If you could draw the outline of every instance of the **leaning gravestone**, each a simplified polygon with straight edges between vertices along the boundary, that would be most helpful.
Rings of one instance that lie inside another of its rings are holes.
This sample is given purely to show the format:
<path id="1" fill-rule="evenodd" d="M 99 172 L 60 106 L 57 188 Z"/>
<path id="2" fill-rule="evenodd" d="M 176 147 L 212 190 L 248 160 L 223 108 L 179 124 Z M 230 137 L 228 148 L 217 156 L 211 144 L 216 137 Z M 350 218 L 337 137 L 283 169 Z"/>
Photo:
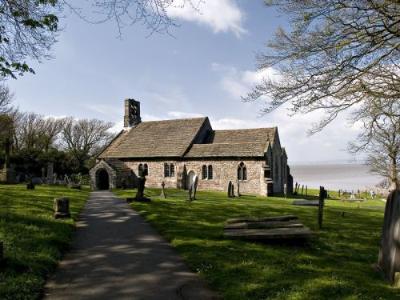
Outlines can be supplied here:
<path id="1" fill-rule="evenodd" d="M 400 287 L 400 211 L 400 191 L 392 191 L 388 196 L 385 209 L 383 226 L 382 230 L 381 245 L 378 258 L 378 263 L 377 267 L 384 273 L 385 279 L 395 286 Z"/>
<path id="2" fill-rule="evenodd" d="M 69 199 L 65 197 L 61 198 L 55 198 L 54 201 L 54 218 L 68 218 L 70 217 L 69 204 Z"/>

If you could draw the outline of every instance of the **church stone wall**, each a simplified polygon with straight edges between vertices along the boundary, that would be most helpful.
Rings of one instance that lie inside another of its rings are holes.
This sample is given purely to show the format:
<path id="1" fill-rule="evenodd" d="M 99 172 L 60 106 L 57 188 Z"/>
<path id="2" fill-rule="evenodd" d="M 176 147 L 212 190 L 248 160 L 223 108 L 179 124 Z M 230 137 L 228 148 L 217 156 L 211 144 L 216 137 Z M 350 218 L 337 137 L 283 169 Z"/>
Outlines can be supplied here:
<path id="1" fill-rule="evenodd" d="M 250 160 L 201 160 L 183 161 L 165 160 L 161 161 L 129 161 L 125 162 L 125 166 L 130 169 L 134 174 L 138 175 L 138 170 L 139 164 L 148 164 L 148 175 L 146 178 L 146 187 L 160 188 L 163 180 L 166 188 L 184 188 L 182 179 L 185 168 L 187 174 L 191 171 L 195 172 L 199 179 L 198 190 L 208 190 L 227 191 L 229 180 L 235 185 L 235 193 L 237 193 L 237 187 L 238 183 L 237 176 L 237 171 L 238 165 L 242 162 L 246 165 L 247 173 L 247 180 L 239 181 L 239 188 L 241 193 L 266 195 L 267 191 L 267 187 L 265 183 L 263 169 L 262 167 L 265 161 Z M 212 165 L 213 169 L 213 179 L 202 179 L 202 165 Z M 164 163 L 173 163 L 175 166 L 175 177 L 164 177 Z"/>

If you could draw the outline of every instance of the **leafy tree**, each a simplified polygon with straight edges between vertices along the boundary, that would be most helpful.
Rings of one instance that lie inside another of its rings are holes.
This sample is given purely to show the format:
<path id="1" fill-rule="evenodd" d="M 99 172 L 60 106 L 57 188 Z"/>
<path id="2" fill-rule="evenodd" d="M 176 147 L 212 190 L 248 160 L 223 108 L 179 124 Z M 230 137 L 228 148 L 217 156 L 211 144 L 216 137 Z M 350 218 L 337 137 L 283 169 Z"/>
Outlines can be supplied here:
<path id="1" fill-rule="evenodd" d="M 400 189 L 400 102 L 393 102 L 389 104 L 385 101 L 377 99 L 374 102 L 360 107 L 354 115 L 354 119 L 362 122 L 364 131 L 358 137 L 358 141 L 350 145 L 350 150 L 355 153 L 364 151 L 367 155 L 367 164 L 371 167 L 371 171 L 388 179 L 392 189 Z"/>
<path id="2" fill-rule="evenodd" d="M 176 5 L 174 0 L 90 0 L 89 3 L 98 19 L 92 20 L 88 17 L 87 11 L 79 7 L 76 7 L 66 0 L 1 0 L 0 5 L 0 77 L 5 78 L 10 77 L 14 78 L 27 72 L 35 72 L 25 61 L 29 58 L 40 61 L 41 59 L 49 57 L 49 50 L 56 41 L 56 36 L 59 29 L 59 16 L 67 8 L 85 20 L 92 23 L 100 23 L 108 21 L 115 21 L 121 34 L 122 27 L 140 22 L 146 26 L 150 32 L 168 32 L 168 27 L 176 25 L 167 14 L 168 7 Z M 180 2 L 180 6 L 193 5 L 191 0 L 184 0 Z M 203 0 L 195 0 L 200 2 Z"/>
<path id="3" fill-rule="evenodd" d="M 56 0 L 5 0 L 0 2 L 0 76 L 4 78 L 9 77 L 16 78 L 17 75 L 21 75 L 26 72 L 34 72 L 24 60 L 28 57 L 38 60 L 48 55 L 48 51 L 52 45 L 56 41 L 55 34 L 58 29 L 58 18 L 55 13 L 59 7 Z"/>
<path id="4" fill-rule="evenodd" d="M 278 75 L 266 79 L 244 98 L 249 101 L 261 99 L 266 100 L 265 113 L 288 103 L 294 113 L 306 113 L 320 109 L 324 114 L 320 122 L 313 130 L 319 130 L 329 123 L 342 111 L 361 103 L 373 103 L 375 99 L 388 103 L 400 101 L 400 93 L 400 1 L 364 0 L 335 0 L 327 1 L 311 0 L 307 1 L 285 0 L 269 0 L 266 4 L 274 7 L 289 16 L 291 30 L 278 29 L 273 39 L 269 42 L 267 51 L 258 57 L 259 69 L 264 70 L 271 68 Z"/>

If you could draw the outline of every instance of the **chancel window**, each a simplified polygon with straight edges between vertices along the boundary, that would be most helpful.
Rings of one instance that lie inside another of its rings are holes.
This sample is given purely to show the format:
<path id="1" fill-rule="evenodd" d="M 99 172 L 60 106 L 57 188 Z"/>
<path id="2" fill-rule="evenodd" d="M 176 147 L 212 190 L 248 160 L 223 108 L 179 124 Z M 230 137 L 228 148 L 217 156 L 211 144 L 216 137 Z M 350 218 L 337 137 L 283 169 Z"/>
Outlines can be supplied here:
<path id="1" fill-rule="evenodd" d="M 174 164 L 170 163 L 172 164 L 164 163 L 164 177 L 174 177 L 175 175 L 175 168 Z"/>
<path id="2" fill-rule="evenodd" d="M 247 170 L 245 164 L 242 162 L 241 162 L 238 167 L 237 172 L 237 176 L 238 180 L 247 180 Z"/>
<path id="3" fill-rule="evenodd" d="M 212 165 L 203 165 L 202 168 L 202 179 L 209 179 L 207 180 L 213 179 L 213 169 Z"/>
<path id="4" fill-rule="evenodd" d="M 208 179 L 210 179 L 208 180 L 213 179 L 213 169 L 212 165 L 209 165 L 208 168 Z"/>

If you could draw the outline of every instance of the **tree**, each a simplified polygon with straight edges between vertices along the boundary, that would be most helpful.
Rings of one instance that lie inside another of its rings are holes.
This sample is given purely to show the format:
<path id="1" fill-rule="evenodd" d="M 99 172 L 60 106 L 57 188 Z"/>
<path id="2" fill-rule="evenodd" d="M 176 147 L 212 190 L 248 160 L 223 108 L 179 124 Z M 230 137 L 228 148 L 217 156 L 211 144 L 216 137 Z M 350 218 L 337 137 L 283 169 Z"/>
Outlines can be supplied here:
<path id="1" fill-rule="evenodd" d="M 400 189 L 400 109 L 400 102 L 393 102 L 388 105 L 386 101 L 380 99 L 376 99 L 373 103 L 364 104 L 354 113 L 354 119 L 362 122 L 364 131 L 358 137 L 357 142 L 350 145 L 350 150 L 355 153 L 364 151 L 367 155 L 367 163 L 370 167 L 372 172 L 380 175 L 388 179 L 392 189 Z"/>
<path id="2" fill-rule="evenodd" d="M 268 112 L 288 102 L 293 112 L 305 113 L 321 109 L 325 114 L 314 130 L 319 130 L 329 123 L 341 112 L 360 103 L 373 103 L 374 99 L 380 99 L 386 103 L 399 101 L 400 97 L 400 1 L 364 0 L 337 0 L 327 1 L 311 0 L 307 1 L 285 0 L 269 0 L 268 4 L 289 15 L 291 29 L 290 33 L 279 27 L 274 38 L 269 42 L 267 51 L 258 57 L 259 69 L 264 70 L 272 68 L 278 76 L 267 78 L 250 92 L 244 100 L 251 101 L 266 99 L 266 105 L 264 111 Z"/>
<path id="3" fill-rule="evenodd" d="M 10 112 L 11 110 L 11 109 L 10 105 L 13 98 L 13 94 L 12 94 L 7 86 L 3 84 L 0 84 L 0 114 L 6 114 Z"/>
<path id="4" fill-rule="evenodd" d="M 77 172 L 87 171 L 87 168 L 84 163 L 92 156 L 96 155 L 110 142 L 113 137 L 109 130 L 114 124 L 95 119 L 89 119 L 75 120 L 72 118 L 68 118 L 65 122 L 62 132 L 62 142 L 64 143 L 67 150 L 75 161 L 77 165 Z"/>
<path id="5" fill-rule="evenodd" d="M 2 0 L 0 4 L 0 77 L 5 78 L 11 77 L 15 78 L 27 72 L 35 72 L 27 63 L 26 59 L 30 58 L 39 61 L 44 58 L 48 58 L 51 46 L 55 43 L 58 30 L 59 16 L 66 8 L 77 14 L 83 19 L 92 23 L 99 23 L 111 20 L 115 21 L 121 35 L 121 28 L 126 25 L 130 25 L 139 22 L 145 25 L 152 32 L 168 32 L 168 28 L 175 25 L 167 12 L 168 7 L 176 5 L 174 0 L 91 0 L 92 7 L 96 16 L 101 16 L 99 20 L 90 20 L 83 9 L 75 7 L 67 0 Z M 179 6 L 192 5 L 192 0 L 181 0 Z M 203 0 L 195 0 L 200 2 Z"/>

